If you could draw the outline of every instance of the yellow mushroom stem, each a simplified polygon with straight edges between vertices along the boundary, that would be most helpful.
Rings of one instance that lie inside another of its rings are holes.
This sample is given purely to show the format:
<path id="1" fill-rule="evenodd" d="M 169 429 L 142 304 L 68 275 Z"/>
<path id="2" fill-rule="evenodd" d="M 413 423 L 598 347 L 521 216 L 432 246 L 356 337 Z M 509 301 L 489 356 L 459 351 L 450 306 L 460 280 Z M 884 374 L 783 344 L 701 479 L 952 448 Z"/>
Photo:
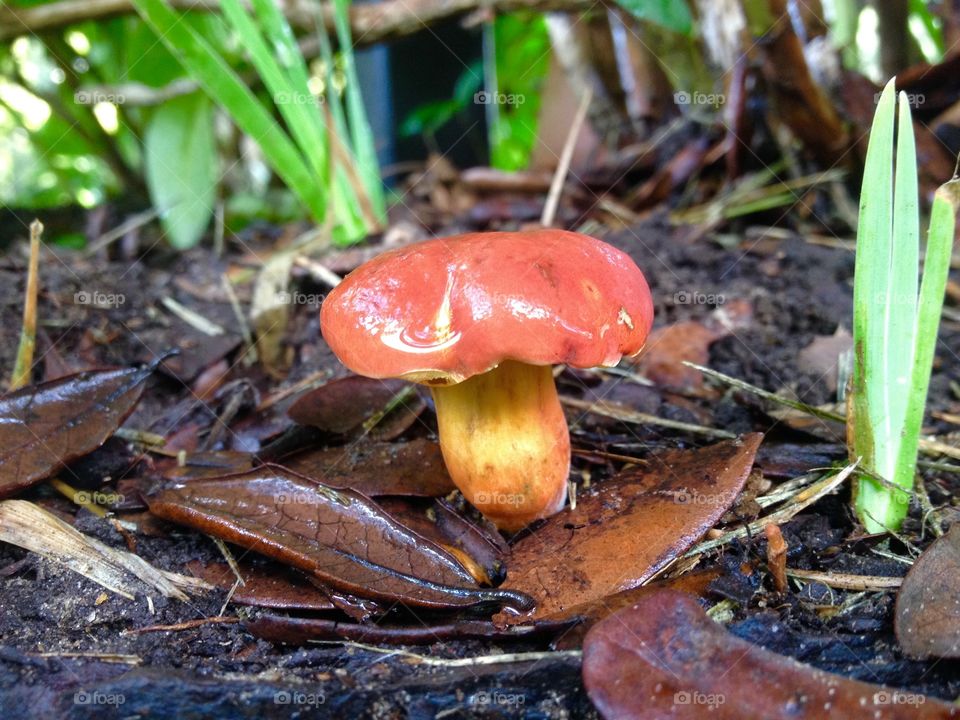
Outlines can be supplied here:
<path id="1" fill-rule="evenodd" d="M 432 387 L 438 422 L 440 443 L 445 463 L 453 480 L 469 502 L 502 530 L 518 531 L 536 519 L 550 516 L 562 508 L 566 498 L 570 459 L 569 433 L 550 366 L 537 366 L 507 360 L 494 369 L 456 384 Z"/>

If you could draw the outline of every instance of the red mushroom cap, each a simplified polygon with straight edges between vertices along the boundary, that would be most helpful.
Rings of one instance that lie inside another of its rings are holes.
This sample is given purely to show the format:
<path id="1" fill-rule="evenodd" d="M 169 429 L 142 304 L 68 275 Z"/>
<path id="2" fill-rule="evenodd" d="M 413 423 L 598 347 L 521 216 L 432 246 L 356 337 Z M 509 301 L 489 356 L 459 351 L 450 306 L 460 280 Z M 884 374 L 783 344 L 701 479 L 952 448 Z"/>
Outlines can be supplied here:
<path id="1" fill-rule="evenodd" d="M 338 358 L 356 373 L 371 377 L 400 377 L 429 384 L 452 384 L 487 371 L 509 359 L 536 365 L 564 363 L 576 367 L 613 366 L 624 356 L 633 356 L 642 348 L 652 324 L 653 304 L 645 277 L 628 255 L 597 239 L 573 232 L 546 229 L 522 232 L 475 233 L 423 242 L 382 254 L 353 271 L 327 297 L 320 312 L 323 335 Z"/>

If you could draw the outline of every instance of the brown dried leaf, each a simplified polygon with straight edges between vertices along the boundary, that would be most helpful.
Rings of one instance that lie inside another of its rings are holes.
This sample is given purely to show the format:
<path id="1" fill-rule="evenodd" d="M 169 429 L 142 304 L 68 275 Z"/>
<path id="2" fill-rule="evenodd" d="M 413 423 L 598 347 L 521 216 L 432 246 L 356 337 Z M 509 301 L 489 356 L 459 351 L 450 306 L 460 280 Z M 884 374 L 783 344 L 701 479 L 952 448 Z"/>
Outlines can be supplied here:
<path id="1" fill-rule="evenodd" d="M 940 657 L 949 658 L 960 658 L 960 525 L 953 525 L 948 533 L 931 544 L 917 559 L 903 581 L 897 597 L 895 626 L 896 636 L 905 653 L 914 658 Z"/>
<path id="2" fill-rule="evenodd" d="M 709 618 L 692 596 L 676 591 L 664 590 L 644 596 L 634 605 L 594 625 L 584 641 L 583 678 L 589 696 L 604 718 L 652 718 L 739 720 L 897 720 L 960 717 L 960 710 L 937 700 L 820 671 L 738 639 Z"/>
<path id="3" fill-rule="evenodd" d="M 239 570 L 244 583 L 237 587 L 230 599 L 231 603 L 277 609 L 321 611 L 331 610 L 335 607 L 326 595 L 289 569 L 269 569 L 262 566 L 240 563 Z M 236 575 L 227 563 L 221 562 L 207 563 L 195 560 L 187 563 L 187 569 L 194 575 L 222 590 L 231 591 L 237 582 Z"/>
<path id="4" fill-rule="evenodd" d="M 351 375 L 327 383 L 300 396 L 288 410 L 289 417 L 299 424 L 316 427 L 327 432 L 345 435 L 355 431 L 379 413 L 383 412 L 399 393 L 410 387 L 408 382 L 396 379 L 374 379 Z M 415 392 L 383 420 L 387 421 L 370 434 L 377 439 L 390 439 L 399 435 L 413 423 L 426 406 Z"/>
<path id="5" fill-rule="evenodd" d="M 52 381 L 26 387 L 0 398 L 0 498 L 8 497 L 48 477 L 64 464 L 96 449 L 110 437 L 133 410 L 143 390 L 143 383 L 154 370 L 152 366 L 144 368 L 129 368 L 87 371 Z"/>
<path id="6" fill-rule="evenodd" d="M 567 509 L 547 520 L 544 525 L 517 543 L 507 561 L 508 577 L 504 587 L 527 593 L 538 601 L 535 613 L 523 618 L 502 613 L 497 619 L 510 624 L 534 619 L 566 617 L 573 608 L 582 613 L 583 606 L 642 584 L 698 540 L 734 502 L 748 475 L 763 435 L 749 434 L 736 441 L 727 441 L 697 450 L 673 451 L 649 459 L 648 468 L 626 472 L 600 485 L 595 493 L 578 499 L 576 510 Z"/>
<path id="7" fill-rule="evenodd" d="M 447 472 L 438 444 L 425 439 L 416 439 L 406 443 L 361 442 L 348 447 L 310 450 L 282 460 L 282 465 L 299 474 L 332 486 L 350 488 L 369 496 L 393 495 L 435 497 L 447 495 L 456 488 Z"/>
<path id="8" fill-rule="evenodd" d="M 333 488 L 302 477 L 280 467 L 267 465 L 244 474 L 170 484 L 146 499 L 153 513 L 263 554 L 311 574 L 324 585 L 343 593 L 373 600 L 400 601 L 425 607 L 452 608 L 493 601 L 529 610 L 532 601 L 521 593 L 479 589 L 470 574 L 446 551 L 398 523 L 366 497 L 354 491 Z"/>

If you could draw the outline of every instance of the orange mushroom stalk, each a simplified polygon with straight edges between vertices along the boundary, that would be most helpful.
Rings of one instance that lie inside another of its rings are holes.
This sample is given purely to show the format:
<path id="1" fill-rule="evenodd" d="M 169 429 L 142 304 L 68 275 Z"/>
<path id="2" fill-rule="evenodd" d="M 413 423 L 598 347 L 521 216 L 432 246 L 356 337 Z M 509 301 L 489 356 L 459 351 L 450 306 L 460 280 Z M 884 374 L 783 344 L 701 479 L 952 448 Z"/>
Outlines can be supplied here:
<path id="1" fill-rule="evenodd" d="M 320 313 L 323 335 L 338 358 L 355 373 L 377 378 L 400 377 L 431 386 L 436 406 L 441 448 L 450 476 L 467 499 L 502 530 L 514 531 L 558 511 L 565 502 L 570 460 L 570 436 L 550 368 L 559 362 L 576 367 L 611 366 L 641 349 L 652 324 L 652 300 L 643 274 L 627 255 L 607 244 L 584 235 L 555 229 L 512 233 L 478 233 L 429 241 L 382 254 L 351 273 L 327 298 Z"/>

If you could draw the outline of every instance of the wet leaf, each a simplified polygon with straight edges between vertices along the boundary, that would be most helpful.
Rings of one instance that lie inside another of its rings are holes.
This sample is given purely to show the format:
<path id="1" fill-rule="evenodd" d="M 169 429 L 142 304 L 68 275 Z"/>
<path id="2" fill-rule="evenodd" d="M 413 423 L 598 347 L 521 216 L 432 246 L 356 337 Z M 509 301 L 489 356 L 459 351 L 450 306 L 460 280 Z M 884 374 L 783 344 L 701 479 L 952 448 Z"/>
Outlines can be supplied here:
<path id="1" fill-rule="evenodd" d="M 692 596 L 676 591 L 664 590 L 644 596 L 636 604 L 598 623 L 586 636 L 583 657 L 583 678 L 589 696 L 604 718 L 666 718 L 698 720 L 707 716 L 719 720 L 888 720 L 960 717 L 960 710 L 933 698 L 857 681 L 814 669 L 733 636 L 709 618 Z"/>
<path id="2" fill-rule="evenodd" d="M 446 551 L 401 525 L 365 496 L 351 490 L 333 488 L 297 475 L 285 469 L 268 465 L 244 474 L 169 484 L 146 499 L 153 513 L 265 555 L 310 574 L 326 586 L 346 594 L 375 600 L 398 601 L 426 607 L 453 608 L 488 602 L 528 608 L 533 601 L 519 593 L 479 589 L 470 574 Z"/>
<path id="3" fill-rule="evenodd" d="M 641 585 L 700 538 L 735 501 L 747 478 L 762 435 L 750 434 L 737 441 L 727 441 L 697 450 L 672 451 L 649 459 L 647 468 L 624 473 L 600 485 L 595 493 L 578 499 L 576 510 L 564 509 L 515 545 L 507 561 L 508 577 L 503 586 L 526 593 L 537 599 L 537 607 L 533 616 L 517 617 L 502 613 L 497 619 L 510 624 L 533 619 L 566 617 L 573 608 L 580 612 L 585 604 L 603 601 L 606 597 Z"/>
<path id="4" fill-rule="evenodd" d="M 897 639 L 906 654 L 915 658 L 940 657 L 949 658 L 960 658 L 960 525 L 953 525 L 948 533 L 931 544 L 917 559 L 904 579 L 897 597 L 895 627 Z"/>
<path id="5" fill-rule="evenodd" d="M 230 599 L 231 603 L 277 609 L 321 611 L 331 610 L 335 607 L 326 595 L 289 569 L 266 567 L 241 563 L 238 570 L 245 583 L 237 586 Z M 237 577 L 227 563 L 222 562 L 206 563 L 196 560 L 187 563 L 187 569 L 194 575 L 222 590 L 231 591 L 237 582 Z"/>
<path id="6" fill-rule="evenodd" d="M 446 502 L 440 499 L 428 504 L 408 498 L 398 497 L 383 497 L 376 500 L 389 514 L 417 533 L 436 543 L 455 556 L 477 581 L 483 584 L 497 585 L 504 577 L 503 557 L 507 546 L 499 534 L 479 526 L 465 518 Z"/>
<path id="7" fill-rule="evenodd" d="M 281 464 L 297 473 L 333 486 L 350 488 L 369 496 L 394 495 L 434 497 L 446 495 L 455 489 L 444 464 L 439 445 L 424 439 L 416 439 L 406 443 L 360 442 L 350 446 L 313 450 L 283 459 Z"/>
<path id="8" fill-rule="evenodd" d="M 399 435 L 413 423 L 426 406 L 409 382 L 396 379 L 374 379 L 353 375 L 329 382 L 300 396 L 288 410 L 289 417 L 299 424 L 312 426 L 331 433 L 346 435 L 363 429 L 364 423 L 380 419 L 371 435 L 375 438 L 388 440 Z M 391 403 L 397 405 L 389 414 L 381 419 L 377 416 L 390 408 Z"/>
<path id="9" fill-rule="evenodd" d="M 142 393 L 144 380 L 154 371 L 152 367 L 86 371 L 52 381 L 26 387 L 0 398 L 0 498 L 8 497 L 48 477 L 64 464 L 96 449 L 110 437 L 133 410 Z"/>

